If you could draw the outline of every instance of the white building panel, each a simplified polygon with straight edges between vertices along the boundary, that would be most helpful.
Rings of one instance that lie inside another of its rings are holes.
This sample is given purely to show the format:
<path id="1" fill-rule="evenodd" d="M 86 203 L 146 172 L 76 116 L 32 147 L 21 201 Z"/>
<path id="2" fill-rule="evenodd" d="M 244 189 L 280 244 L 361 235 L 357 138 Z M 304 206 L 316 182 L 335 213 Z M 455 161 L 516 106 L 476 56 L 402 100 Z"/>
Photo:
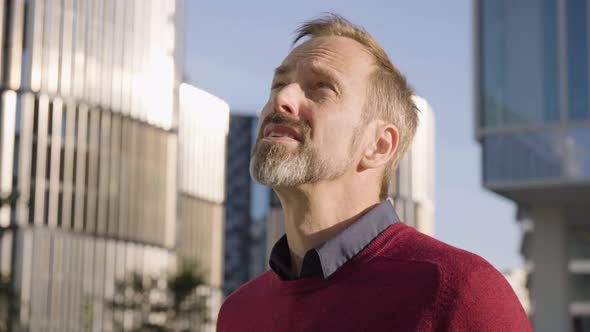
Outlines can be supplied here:
<path id="1" fill-rule="evenodd" d="M 226 139 L 229 128 L 229 105 L 221 99 L 188 84 L 181 84 L 179 92 L 179 122 L 178 126 L 179 146 L 179 189 L 182 193 L 213 202 L 221 203 L 224 199 L 224 189 L 226 146 Z"/>

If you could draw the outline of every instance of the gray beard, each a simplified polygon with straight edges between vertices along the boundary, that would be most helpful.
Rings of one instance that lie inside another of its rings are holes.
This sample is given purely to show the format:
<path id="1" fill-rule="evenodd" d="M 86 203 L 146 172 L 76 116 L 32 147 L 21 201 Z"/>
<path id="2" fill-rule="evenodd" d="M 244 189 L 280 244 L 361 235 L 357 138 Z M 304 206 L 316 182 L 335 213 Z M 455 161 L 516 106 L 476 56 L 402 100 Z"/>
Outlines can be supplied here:
<path id="1" fill-rule="evenodd" d="M 253 179 L 258 183 L 272 187 L 292 187 L 305 184 L 334 179 L 344 174 L 350 163 L 350 161 L 343 163 L 337 163 L 320 158 L 318 151 L 304 143 L 294 152 L 288 151 L 286 147 L 279 143 L 265 142 L 259 139 L 256 143 L 251 156 L 250 169 L 250 173 Z"/>

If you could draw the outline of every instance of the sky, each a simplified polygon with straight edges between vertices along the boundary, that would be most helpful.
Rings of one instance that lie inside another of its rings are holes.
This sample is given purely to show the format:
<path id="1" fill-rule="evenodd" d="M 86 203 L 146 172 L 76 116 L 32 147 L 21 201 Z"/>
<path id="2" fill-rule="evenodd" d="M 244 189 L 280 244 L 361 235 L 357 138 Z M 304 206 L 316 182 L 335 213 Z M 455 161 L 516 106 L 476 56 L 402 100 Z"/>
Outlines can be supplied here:
<path id="1" fill-rule="evenodd" d="M 405 1 L 398 0 L 380 1 L 325 1 L 321 0 L 288 2 L 268 1 L 212 1 L 186 0 L 184 8 L 184 80 L 223 99 L 230 105 L 232 112 L 254 114 L 260 110 L 267 100 L 273 70 L 289 52 L 293 33 L 299 24 L 326 12 L 338 13 L 354 23 L 362 26 L 378 41 L 418 94 L 428 100 L 435 114 L 435 237 L 447 243 L 480 255 L 501 271 L 521 267 L 523 263 L 519 253 L 520 233 L 515 217 L 515 206 L 512 202 L 484 189 L 481 184 L 481 148 L 474 138 L 472 0 L 440 1 L 423 0 Z"/>

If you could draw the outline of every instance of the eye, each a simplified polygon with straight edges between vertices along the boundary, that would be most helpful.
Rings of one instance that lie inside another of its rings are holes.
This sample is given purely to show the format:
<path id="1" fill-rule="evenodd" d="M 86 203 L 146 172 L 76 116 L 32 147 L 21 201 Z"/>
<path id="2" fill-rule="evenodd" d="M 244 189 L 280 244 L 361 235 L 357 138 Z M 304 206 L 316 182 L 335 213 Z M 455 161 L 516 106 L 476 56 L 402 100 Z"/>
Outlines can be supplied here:
<path id="1" fill-rule="evenodd" d="M 314 85 L 315 90 L 316 89 L 325 89 L 334 90 L 334 88 L 332 84 L 325 82 L 319 82 Z"/>

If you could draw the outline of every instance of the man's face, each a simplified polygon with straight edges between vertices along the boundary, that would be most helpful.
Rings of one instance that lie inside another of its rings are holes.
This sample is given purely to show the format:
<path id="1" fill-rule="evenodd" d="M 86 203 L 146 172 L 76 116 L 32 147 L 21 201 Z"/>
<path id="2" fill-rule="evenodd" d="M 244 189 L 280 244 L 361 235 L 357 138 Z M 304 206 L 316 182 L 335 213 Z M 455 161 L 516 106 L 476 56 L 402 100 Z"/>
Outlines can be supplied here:
<path id="1" fill-rule="evenodd" d="M 256 141 L 252 154 L 250 169 L 251 174 L 256 181 L 272 187 L 290 187 L 327 180 L 333 180 L 342 177 L 355 166 L 359 148 L 358 143 L 362 127 L 362 115 L 366 94 L 369 74 L 372 70 L 372 58 L 362 45 L 353 40 L 343 37 L 317 37 L 310 40 L 294 49 L 275 71 L 270 96 L 261 114 Z"/>

